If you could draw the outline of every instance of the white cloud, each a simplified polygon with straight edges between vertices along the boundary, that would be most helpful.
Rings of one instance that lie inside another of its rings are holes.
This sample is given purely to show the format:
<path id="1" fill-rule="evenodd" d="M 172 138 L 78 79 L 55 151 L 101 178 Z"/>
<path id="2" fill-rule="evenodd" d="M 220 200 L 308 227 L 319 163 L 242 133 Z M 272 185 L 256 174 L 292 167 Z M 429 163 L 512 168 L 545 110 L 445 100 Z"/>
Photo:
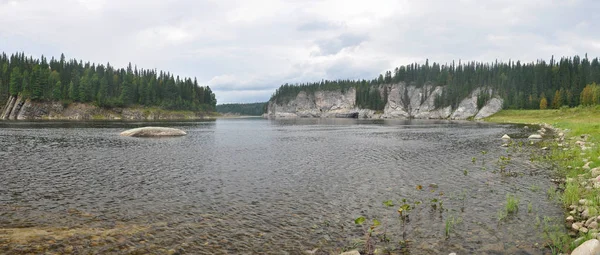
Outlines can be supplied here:
<path id="1" fill-rule="evenodd" d="M 528 61 L 555 56 L 579 54 L 579 55 L 600 56 L 600 38 L 593 24 L 600 24 L 600 2 L 591 0 L 559 1 L 533 0 L 448 1 L 438 0 L 409 1 L 279 0 L 248 1 L 240 0 L 207 0 L 203 1 L 183 0 L 131 0 L 127 1 L 107 0 L 24 0 L 14 1 L 0 0 L 0 48 L 8 53 L 20 51 L 36 55 L 57 56 L 63 52 L 69 57 L 123 67 L 130 61 L 139 67 L 160 69 L 182 76 L 196 76 L 200 83 L 211 86 L 220 102 L 251 102 L 267 99 L 281 83 L 317 81 L 323 79 L 371 79 L 380 73 L 400 65 L 427 59 L 443 63 L 461 59 L 483 61 L 517 59 Z"/>

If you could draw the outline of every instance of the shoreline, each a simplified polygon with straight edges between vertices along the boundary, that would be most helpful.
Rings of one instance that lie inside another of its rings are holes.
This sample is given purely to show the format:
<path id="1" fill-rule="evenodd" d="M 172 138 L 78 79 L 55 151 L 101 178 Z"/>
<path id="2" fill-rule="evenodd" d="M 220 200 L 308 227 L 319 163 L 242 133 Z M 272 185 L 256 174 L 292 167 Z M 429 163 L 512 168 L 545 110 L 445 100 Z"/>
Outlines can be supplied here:
<path id="1" fill-rule="evenodd" d="M 536 125 L 540 126 L 541 130 L 550 130 L 555 134 L 545 138 L 541 147 L 550 151 L 545 160 L 551 163 L 553 171 L 550 175 L 555 175 L 558 179 L 553 179 L 557 187 L 557 193 L 564 212 L 563 220 L 564 224 L 563 229 L 556 229 L 549 234 L 551 243 L 557 251 L 564 252 L 574 251 L 577 247 L 595 242 L 600 239 L 599 229 L 600 217 L 600 151 L 597 144 L 600 133 L 600 118 L 597 114 L 600 108 L 592 107 L 578 107 L 569 109 L 547 110 L 510 110 L 502 111 L 483 120 L 492 123 Z M 531 129 L 532 134 L 537 131 Z"/>

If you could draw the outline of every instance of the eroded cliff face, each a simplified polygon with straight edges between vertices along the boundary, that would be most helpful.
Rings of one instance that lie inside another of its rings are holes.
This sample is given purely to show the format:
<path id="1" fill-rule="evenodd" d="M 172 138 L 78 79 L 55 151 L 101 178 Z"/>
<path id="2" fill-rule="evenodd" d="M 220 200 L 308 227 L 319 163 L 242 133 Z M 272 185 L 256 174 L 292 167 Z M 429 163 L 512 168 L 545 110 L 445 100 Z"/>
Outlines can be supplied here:
<path id="1" fill-rule="evenodd" d="M 319 91 L 309 94 L 303 91 L 299 93 L 296 97 L 288 102 L 276 103 L 278 102 L 269 102 L 268 107 L 268 115 L 271 117 L 281 118 L 282 117 L 334 117 L 346 114 L 357 113 L 359 109 L 355 108 L 356 96 L 356 91 L 353 87 L 344 93 L 340 91 Z"/>
<path id="2" fill-rule="evenodd" d="M 205 117 L 193 112 L 177 111 L 166 111 L 158 109 L 138 108 L 121 108 L 105 109 L 90 104 L 76 103 L 65 105 L 59 102 L 38 102 L 23 98 L 19 96 L 11 96 L 6 104 L 1 108 L 0 115 L 0 120 L 36 120 L 40 119 L 57 120 L 91 120 L 95 119 L 110 120 L 158 120 L 181 119 L 201 119 Z"/>
<path id="3" fill-rule="evenodd" d="M 384 89 L 388 91 L 387 103 L 382 114 L 368 109 L 360 109 L 356 107 L 356 89 L 351 89 L 345 92 L 337 91 L 319 91 L 312 93 L 301 92 L 293 99 L 286 102 L 269 101 L 266 117 L 280 118 L 293 117 L 342 117 L 357 116 L 361 118 L 398 118 L 405 119 L 409 118 L 428 119 L 455 119 L 460 120 L 473 118 L 480 119 L 487 117 L 501 110 L 503 102 L 501 98 L 493 97 L 479 110 L 477 106 L 477 98 L 480 93 L 486 93 L 493 95 L 491 89 L 475 89 L 470 96 L 462 100 L 456 109 L 449 106 L 440 108 L 435 108 L 435 98 L 442 93 L 443 87 L 427 85 L 419 88 L 401 83 L 397 84 L 379 86 L 380 96 L 384 96 Z"/>

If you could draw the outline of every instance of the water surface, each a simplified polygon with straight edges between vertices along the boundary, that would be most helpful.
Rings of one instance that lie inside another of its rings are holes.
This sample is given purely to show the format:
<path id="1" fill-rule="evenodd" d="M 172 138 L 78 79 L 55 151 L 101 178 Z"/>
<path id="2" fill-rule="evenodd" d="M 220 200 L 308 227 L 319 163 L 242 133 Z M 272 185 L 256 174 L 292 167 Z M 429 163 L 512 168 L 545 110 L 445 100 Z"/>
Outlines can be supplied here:
<path id="1" fill-rule="evenodd" d="M 391 241 L 381 244 L 396 253 L 407 252 L 414 254 L 481 253 L 544 254 L 543 239 L 539 234 L 540 218 L 563 216 L 559 206 L 547 197 L 546 190 L 554 188 L 544 164 L 530 161 L 531 146 L 503 148 L 499 138 L 506 133 L 515 137 L 526 137 L 523 129 L 513 126 L 470 122 L 328 119 L 263 120 L 250 118 L 195 122 L 0 122 L 0 229 L 24 228 L 112 229 L 126 233 L 110 240 L 80 235 L 92 241 L 57 239 L 46 249 L 59 252 L 73 248 L 76 253 L 160 253 L 170 250 L 183 254 L 237 254 L 242 253 L 297 254 L 318 248 L 317 253 L 330 254 L 361 246 L 365 227 L 354 225 L 354 219 L 361 216 L 382 221 L 381 231 L 386 230 Z M 152 139 L 120 137 L 119 133 L 127 129 L 148 125 L 181 128 L 189 134 L 184 137 Z M 396 212 L 403 198 L 409 203 L 422 202 L 412 212 L 406 230 L 407 246 L 398 249 L 403 231 Z M 497 220 L 508 193 L 520 197 L 519 213 L 501 221 Z M 0 230 L 0 251 L 32 251 L 28 243 L 17 245 Z M 451 217 L 459 220 L 448 239 L 444 232 L 445 221 Z M 512 158 L 501 170 L 517 173 L 517 177 L 508 177 L 500 172 L 500 156 Z M 443 202 L 442 209 L 432 207 L 432 198 Z M 387 208 L 381 203 L 393 199 L 395 207 Z M 428 188 L 434 182 L 439 188 Z"/>

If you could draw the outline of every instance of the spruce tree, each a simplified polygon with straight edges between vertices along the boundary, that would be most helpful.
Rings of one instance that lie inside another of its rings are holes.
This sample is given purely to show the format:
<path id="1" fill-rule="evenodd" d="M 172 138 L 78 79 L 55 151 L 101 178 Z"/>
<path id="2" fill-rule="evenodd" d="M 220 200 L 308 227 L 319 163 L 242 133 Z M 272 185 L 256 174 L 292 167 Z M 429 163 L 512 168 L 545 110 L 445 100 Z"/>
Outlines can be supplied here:
<path id="1" fill-rule="evenodd" d="M 22 80 L 21 73 L 19 67 L 14 67 L 10 75 L 10 87 L 9 91 L 10 95 L 14 96 L 18 95 L 21 90 L 21 86 Z"/>

